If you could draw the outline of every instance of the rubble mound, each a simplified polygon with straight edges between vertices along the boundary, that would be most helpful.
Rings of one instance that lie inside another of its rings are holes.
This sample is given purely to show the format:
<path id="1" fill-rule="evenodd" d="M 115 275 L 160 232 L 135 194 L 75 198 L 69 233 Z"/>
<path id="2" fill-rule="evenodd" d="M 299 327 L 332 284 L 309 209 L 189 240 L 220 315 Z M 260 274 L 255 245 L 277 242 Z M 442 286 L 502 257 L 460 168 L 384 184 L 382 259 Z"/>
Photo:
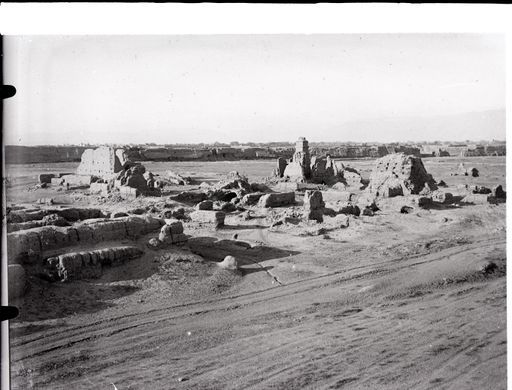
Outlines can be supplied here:
<path id="1" fill-rule="evenodd" d="M 192 179 L 190 177 L 186 177 L 172 171 L 167 171 L 166 173 L 167 179 L 168 179 L 170 183 L 178 185 L 187 185 L 192 183 Z"/>
<path id="2" fill-rule="evenodd" d="M 431 175 L 427 172 L 420 157 L 399 153 L 397 154 L 391 154 L 378 159 L 370 177 L 370 182 L 367 190 L 376 196 L 381 197 L 390 197 L 402 195 L 419 194 L 426 185 L 432 190 L 436 190 L 437 186 Z"/>
<path id="3" fill-rule="evenodd" d="M 245 176 L 241 175 L 236 171 L 232 171 L 227 174 L 226 178 L 218 182 L 214 187 L 217 190 L 240 190 L 243 194 L 247 193 L 252 192 L 251 186 L 248 180 Z"/>

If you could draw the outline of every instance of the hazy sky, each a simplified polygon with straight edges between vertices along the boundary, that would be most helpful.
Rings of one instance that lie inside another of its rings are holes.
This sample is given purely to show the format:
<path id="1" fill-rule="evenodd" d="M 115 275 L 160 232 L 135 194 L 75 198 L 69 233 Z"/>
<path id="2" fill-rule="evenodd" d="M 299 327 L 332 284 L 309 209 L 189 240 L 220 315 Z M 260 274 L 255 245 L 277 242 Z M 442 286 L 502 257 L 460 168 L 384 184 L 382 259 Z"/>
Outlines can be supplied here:
<path id="1" fill-rule="evenodd" d="M 505 41 L 502 35 L 450 34 L 406 34 L 374 35 L 340 34 L 336 35 L 85 36 L 7 36 L 4 41 L 5 69 L 4 83 L 16 85 L 17 95 L 5 102 L 4 120 L 5 142 L 9 144 L 118 143 L 160 143 L 252 141 L 293 141 L 300 135 L 312 141 L 371 141 L 455 139 L 480 139 L 505 138 L 504 111 L 482 114 L 482 120 L 475 125 L 474 112 L 505 109 Z M 434 118 L 436 126 L 427 126 Z"/>

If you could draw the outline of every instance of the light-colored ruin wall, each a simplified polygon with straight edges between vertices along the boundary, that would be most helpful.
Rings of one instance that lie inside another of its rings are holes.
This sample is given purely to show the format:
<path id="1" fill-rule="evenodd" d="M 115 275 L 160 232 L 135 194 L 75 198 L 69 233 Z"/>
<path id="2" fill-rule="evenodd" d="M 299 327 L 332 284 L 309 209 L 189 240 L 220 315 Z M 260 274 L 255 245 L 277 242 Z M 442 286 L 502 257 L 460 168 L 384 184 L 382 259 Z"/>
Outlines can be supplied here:
<path id="1" fill-rule="evenodd" d="M 283 176 L 289 178 L 294 181 L 304 181 L 310 178 L 311 174 L 311 166 L 310 168 L 311 160 L 308 142 L 304 137 L 300 137 L 296 142 L 295 148 L 295 152 L 293 156 L 292 160 L 285 168 Z"/>
<path id="2" fill-rule="evenodd" d="M 116 153 L 115 149 L 108 147 L 100 147 L 96 149 L 86 149 L 82 155 L 80 164 L 77 170 L 78 175 L 83 175 L 106 176 L 114 174 L 122 170 L 123 167 Z"/>
<path id="3" fill-rule="evenodd" d="M 376 160 L 375 166 L 370 177 L 370 182 L 368 188 L 369 192 L 381 195 L 389 196 L 389 189 L 392 189 L 391 193 L 413 194 L 417 194 L 423 189 L 426 183 L 433 190 L 437 189 L 435 181 L 427 172 L 420 157 L 399 153 L 388 155 Z M 393 188 L 398 190 L 394 192 Z"/>

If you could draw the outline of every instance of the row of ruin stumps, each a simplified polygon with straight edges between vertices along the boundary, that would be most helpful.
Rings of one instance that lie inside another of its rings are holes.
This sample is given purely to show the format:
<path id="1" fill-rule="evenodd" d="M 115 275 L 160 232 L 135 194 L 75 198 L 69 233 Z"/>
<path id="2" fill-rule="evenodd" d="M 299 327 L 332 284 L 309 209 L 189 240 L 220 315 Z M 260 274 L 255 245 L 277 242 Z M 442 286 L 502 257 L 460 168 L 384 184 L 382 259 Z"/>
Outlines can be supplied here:
<path id="1" fill-rule="evenodd" d="M 348 226 L 348 215 L 361 215 L 372 216 L 378 209 L 379 199 L 414 195 L 419 207 L 429 206 L 434 202 L 445 204 L 455 199 L 452 194 L 442 190 L 444 182 L 437 183 L 427 171 L 420 157 L 401 154 L 391 154 L 377 160 L 368 181 L 364 182 L 357 171 L 327 157 L 310 156 L 308 142 L 305 138 L 299 138 L 293 158 L 289 161 L 278 159 L 274 177 L 283 182 L 329 184 L 333 187 L 326 191 L 311 189 L 305 191 L 299 220 L 323 222 L 325 215 L 333 217 L 343 216 L 339 223 L 343 228 Z M 77 239 L 82 242 L 125 238 L 126 231 L 130 237 L 160 229 L 159 235 L 149 241 L 148 246 L 154 249 L 161 249 L 173 245 L 180 245 L 188 242 L 181 223 L 176 220 L 185 218 L 184 209 L 180 207 L 159 221 L 130 216 L 118 217 L 111 221 L 102 219 L 98 213 L 63 209 L 49 214 L 40 211 L 12 213 L 8 236 L 10 255 L 10 261 L 21 256 L 21 260 L 9 265 L 9 272 L 20 272 L 20 265 L 32 262 L 31 258 L 47 249 L 55 250 L 61 247 L 72 246 Z M 217 184 L 201 186 L 202 191 L 183 192 L 170 198 L 182 202 L 195 204 L 195 210 L 186 217 L 191 221 L 216 227 L 223 226 L 226 213 L 247 210 L 243 214 L 250 220 L 249 207 L 270 208 L 296 206 L 296 191 L 293 187 L 281 192 L 275 192 L 280 188 L 277 184 L 273 190 L 261 184 L 249 183 L 247 179 L 236 172 L 232 172 Z M 46 175 L 42 180 L 52 182 L 85 183 L 91 186 L 105 186 L 109 192 L 116 189 L 134 195 L 157 195 L 160 185 L 159 180 L 140 164 L 129 160 L 122 149 L 101 147 L 84 153 L 76 175 Z M 53 279 L 68 280 L 82 276 L 99 275 L 102 265 L 115 264 L 121 257 L 141 255 L 140 251 L 121 247 L 111 252 L 107 251 L 70 253 L 56 256 L 46 262 Z M 478 186 L 466 186 L 467 196 L 462 200 L 471 203 L 497 203 L 505 201 L 506 193 L 500 185 L 492 189 Z M 457 174 L 478 177 L 478 171 L 474 168 L 466 169 L 461 165 Z M 178 175 L 171 175 L 179 185 L 183 179 Z M 400 212 L 408 212 L 409 206 L 403 206 Z M 88 219 L 92 222 L 81 222 Z"/>

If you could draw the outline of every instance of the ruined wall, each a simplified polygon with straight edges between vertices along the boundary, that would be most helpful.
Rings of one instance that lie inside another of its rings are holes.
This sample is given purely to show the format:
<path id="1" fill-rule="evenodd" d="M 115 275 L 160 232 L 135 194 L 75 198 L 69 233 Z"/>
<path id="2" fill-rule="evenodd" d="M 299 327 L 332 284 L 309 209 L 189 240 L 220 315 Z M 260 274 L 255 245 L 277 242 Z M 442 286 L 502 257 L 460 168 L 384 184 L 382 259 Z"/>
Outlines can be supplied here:
<path id="1" fill-rule="evenodd" d="M 436 190 L 437 186 L 431 175 L 427 173 L 421 158 L 412 155 L 396 154 L 391 154 L 377 160 L 370 178 L 370 182 L 368 188 L 369 192 L 382 197 L 391 197 L 400 195 L 419 194 L 424 188 L 427 184 L 431 190 Z"/>
<path id="2" fill-rule="evenodd" d="M 20 164 L 43 163 L 70 162 L 80 161 L 80 157 L 86 149 L 85 147 L 75 146 L 35 146 L 31 147 L 27 146 L 9 145 L 4 146 L 5 156 L 5 164 Z"/>
<path id="3" fill-rule="evenodd" d="M 114 148 L 106 147 L 100 147 L 96 149 L 88 149 L 84 151 L 81 158 L 81 162 L 77 170 L 78 175 L 90 175 L 102 177 L 105 176 L 109 176 L 121 171 L 123 167 Z"/>
<path id="4" fill-rule="evenodd" d="M 311 160 L 308 141 L 304 137 L 300 137 L 296 143 L 295 150 L 292 160 L 286 167 L 283 176 L 288 178 L 293 181 L 305 181 L 311 178 Z"/>
<path id="5" fill-rule="evenodd" d="M 69 227 L 46 226 L 27 230 L 21 230 L 7 234 L 7 248 L 9 264 L 16 263 L 33 263 L 39 261 L 44 252 L 71 246 L 75 246 L 78 242 L 83 243 L 95 243 L 103 241 L 126 239 L 134 239 L 153 231 L 160 229 L 164 221 L 155 218 L 130 216 L 108 220 L 101 219 L 97 220 L 87 220 Z"/>

